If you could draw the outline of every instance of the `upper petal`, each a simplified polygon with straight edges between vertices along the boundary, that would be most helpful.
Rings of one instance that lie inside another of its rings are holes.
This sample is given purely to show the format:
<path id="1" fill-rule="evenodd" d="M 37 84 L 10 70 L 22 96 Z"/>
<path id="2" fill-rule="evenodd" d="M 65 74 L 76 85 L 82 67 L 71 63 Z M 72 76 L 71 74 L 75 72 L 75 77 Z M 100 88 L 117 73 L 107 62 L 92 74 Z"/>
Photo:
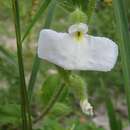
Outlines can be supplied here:
<path id="1" fill-rule="evenodd" d="M 118 48 L 116 44 L 112 41 L 106 38 L 100 37 L 95 37 L 86 35 L 84 39 L 86 39 L 79 44 L 78 45 L 75 41 L 68 33 L 58 33 L 52 30 L 42 30 L 40 33 L 40 35 L 38 43 L 38 56 L 64 68 L 70 70 L 92 70 L 103 71 L 107 71 L 111 70 L 114 66 L 117 58 L 118 52 Z"/>
<path id="2" fill-rule="evenodd" d="M 79 31 L 79 32 L 83 32 L 84 34 L 88 32 L 88 28 L 87 24 L 82 23 L 78 23 L 78 24 L 71 25 L 69 28 L 69 31 L 68 29 L 69 34 L 72 34 Z"/>

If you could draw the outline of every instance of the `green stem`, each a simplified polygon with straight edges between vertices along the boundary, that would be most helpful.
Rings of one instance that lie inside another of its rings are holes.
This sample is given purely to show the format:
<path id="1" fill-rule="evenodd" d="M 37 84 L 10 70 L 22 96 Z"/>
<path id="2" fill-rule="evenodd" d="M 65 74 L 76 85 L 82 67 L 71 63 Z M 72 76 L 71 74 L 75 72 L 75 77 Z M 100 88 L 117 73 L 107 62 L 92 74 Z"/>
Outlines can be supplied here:
<path id="1" fill-rule="evenodd" d="M 22 44 L 28 35 L 30 31 L 38 19 L 41 15 L 46 9 L 51 1 L 52 0 L 45 0 L 42 4 L 38 11 L 32 19 L 32 20 L 28 26 L 26 31 L 25 32 L 24 36 L 23 34 L 22 42 Z"/>
<path id="2" fill-rule="evenodd" d="M 28 86 L 28 93 L 29 101 L 31 101 L 33 91 L 36 79 L 37 74 L 39 69 L 40 64 L 40 60 L 37 56 L 36 54 L 34 61 L 31 74 Z"/>
<path id="3" fill-rule="evenodd" d="M 28 86 L 28 89 L 29 101 L 31 100 L 34 87 L 37 75 L 40 65 L 40 60 L 37 55 L 37 53 L 35 57 L 34 60 L 35 58 L 33 65 L 31 74 Z M 45 22 L 45 23 L 44 27 L 47 28 L 49 28 L 50 27 L 53 16 L 54 11 L 56 4 L 55 0 L 54 2 L 51 3 L 48 13 L 47 18 Z"/>
<path id="4" fill-rule="evenodd" d="M 18 62 L 19 68 L 20 84 L 21 101 L 22 119 L 22 125 L 23 123 L 22 127 L 23 125 L 22 129 L 24 130 L 28 130 L 29 127 L 29 130 L 31 130 L 31 123 L 29 123 L 29 125 L 28 127 L 27 107 L 29 111 L 29 109 L 28 98 L 26 88 L 25 78 L 24 69 L 22 54 L 21 36 L 20 24 L 19 13 L 19 9 L 18 0 L 12 0 L 12 6 L 14 18 L 15 28 L 16 35 L 17 49 Z M 29 117 L 29 122 L 30 122 L 30 118 Z"/>
<path id="5" fill-rule="evenodd" d="M 45 117 L 52 108 L 55 103 L 58 99 L 62 92 L 65 86 L 65 83 L 68 83 L 69 79 L 69 77 L 70 71 L 66 71 L 61 68 L 57 66 L 56 66 L 59 72 L 63 78 L 65 82 L 58 88 L 59 89 L 55 91 L 51 99 L 48 104 L 45 108 L 41 115 L 35 119 L 33 123 L 37 123 L 37 122 Z"/>
<path id="6" fill-rule="evenodd" d="M 59 86 L 58 90 L 56 90 L 48 104 L 45 108 L 41 115 L 33 121 L 35 122 L 33 123 L 36 123 L 40 120 L 44 118 L 52 108 L 53 107 L 55 103 L 58 99 L 62 92 L 65 86 L 64 82 L 61 86 L 60 84 L 60 88 Z"/>

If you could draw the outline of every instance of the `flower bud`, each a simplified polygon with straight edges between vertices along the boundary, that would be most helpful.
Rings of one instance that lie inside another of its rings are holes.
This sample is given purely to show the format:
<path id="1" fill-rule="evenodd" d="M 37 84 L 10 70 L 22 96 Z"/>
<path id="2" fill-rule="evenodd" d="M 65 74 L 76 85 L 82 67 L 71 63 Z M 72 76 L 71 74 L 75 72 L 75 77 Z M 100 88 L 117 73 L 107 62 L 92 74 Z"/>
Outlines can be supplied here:
<path id="1" fill-rule="evenodd" d="M 80 102 L 80 106 L 82 110 L 86 115 L 93 116 L 93 108 L 89 102 L 88 103 L 88 99 L 84 99 L 86 100 L 81 100 Z"/>
<path id="2" fill-rule="evenodd" d="M 70 18 L 70 22 L 75 23 L 85 22 L 84 23 L 87 21 L 87 16 L 86 15 L 81 9 L 77 8 L 76 10 L 71 13 L 69 17 L 70 17 L 69 20 Z"/>

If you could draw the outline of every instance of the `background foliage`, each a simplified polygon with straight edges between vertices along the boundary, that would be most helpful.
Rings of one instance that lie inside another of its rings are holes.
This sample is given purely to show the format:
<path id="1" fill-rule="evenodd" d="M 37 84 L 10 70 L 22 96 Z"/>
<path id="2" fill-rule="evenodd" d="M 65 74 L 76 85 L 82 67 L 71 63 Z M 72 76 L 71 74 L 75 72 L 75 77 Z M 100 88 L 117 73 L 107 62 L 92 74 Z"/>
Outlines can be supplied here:
<path id="1" fill-rule="evenodd" d="M 92 12 L 90 21 L 86 20 L 89 24 L 89 34 L 108 37 L 112 39 L 119 45 L 121 53 L 119 54 L 118 61 L 115 68 L 110 72 L 106 73 L 100 72 L 91 72 L 87 71 L 75 72 L 78 74 L 84 79 L 87 84 L 89 98 L 93 105 L 95 110 L 95 116 L 92 118 L 87 117 L 80 111 L 79 105 L 72 92 L 65 87 L 52 108 L 43 119 L 38 120 L 32 128 L 36 130 L 102 130 L 107 129 L 95 120 L 97 119 L 101 122 L 99 118 L 103 115 L 106 117 L 107 112 L 111 130 L 121 130 L 124 128 L 128 127 L 128 119 L 127 106 L 129 106 L 129 100 L 128 93 L 124 93 L 130 88 L 129 83 L 125 83 L 130 79 L 123 72 L 124 63 L 123 56 L 127 55 L 126 61 L 128 61 L 129 57 L 122 49 L 123 44 L 124 46 L 129 49 L 128 40 L 129 30 L 124 21 L 125 18 L 115 17 L 122 9 L 120 5 L 121 4 L 119 0 L 113 0 L 113 7 L 112 4 L 112 0 L 97 0 L 95 5 L 88 0 L 59 0 L 47 2 L 40 0 L 23 0 L 19 1 L 21 30 L 23 43 L 23 59 L 25 71 L 25 78 L 29 86 L 34 86 L 34 90 L 30 89 L 33 93 L 31 100 L 31 107 L 32 119 L 36 119 L 42 112 L 51 99 L 54 91 L 59 90 L 59 84 L 61 83 L 62 79 L 55 66 L 45 61 L 38 61 L 36 54 L 37 48 L 37 42 L 39 31 L 43 28 L 49 28 L 49 27 L 58 31 L 67 31 L 67 29 L 72 23 L 69 19 L 70 13 L 78 6 L 86 13 Z M 19 92 L 20 82 L 18 70 L 17 55 L 17 51 L 15 43 L 15 33 L 13 25 L 13 18 L 11 6 L 11 1 L 0 1 L 0 100 L 0 130 L 16 130 L 21 127 L 20 108 L 20 94 Z M 124 10 L 128 19 L 128 26 L 130 22 L 130 9 L 128 8 L 129 0 L 125 0 Z M 129 71 L 129 62 L 127 62 L 128 68 L 124 71 Z M 31 81 L 29 79 L 31 73 L 33 77 Z M 122 26 L 117 22 L 122 20 Z M 100 110 L 101 107 L 103 110 L 103 114 Z M 36 78 L 35 84 L 32 82 Z M 37 72 L 37 78 L 34 76 Z M 127 95 L 127 104 L 125 99 Z M 121 26 L 120 30 L 116 29 Z M 107 94 L 105 96 L 101 93 Z"/>

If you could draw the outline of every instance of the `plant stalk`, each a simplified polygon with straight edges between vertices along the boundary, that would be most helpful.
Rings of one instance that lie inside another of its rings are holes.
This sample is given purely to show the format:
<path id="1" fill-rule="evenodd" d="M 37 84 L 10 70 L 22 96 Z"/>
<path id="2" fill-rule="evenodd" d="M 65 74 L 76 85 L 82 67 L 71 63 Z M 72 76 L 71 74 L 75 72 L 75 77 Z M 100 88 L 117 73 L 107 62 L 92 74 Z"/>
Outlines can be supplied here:
<path id="1" fill-rule="evenodd" d="M 19 7 L 18 0 L 12 0 L 12 6 L 14 18 L 15 28 L 16 37 L 17 49 L 18 64 L 19 68 L 20 85 L 21 101 L 22 121 L 22 129 L 25 130 L 30 130 L 32 129 L 30 117 L 29 118 L 30 114 L 28 114 L 29 106 L 28 101 L 28 97 L 26 87 L 25 77 L 24 70 L 23 60 L 22 55 L 22 51 L 21 36 L 20 22 L 19 11 Z M 29 120 L 29 124 L 28 122 Z"/>

